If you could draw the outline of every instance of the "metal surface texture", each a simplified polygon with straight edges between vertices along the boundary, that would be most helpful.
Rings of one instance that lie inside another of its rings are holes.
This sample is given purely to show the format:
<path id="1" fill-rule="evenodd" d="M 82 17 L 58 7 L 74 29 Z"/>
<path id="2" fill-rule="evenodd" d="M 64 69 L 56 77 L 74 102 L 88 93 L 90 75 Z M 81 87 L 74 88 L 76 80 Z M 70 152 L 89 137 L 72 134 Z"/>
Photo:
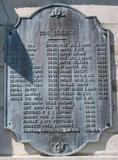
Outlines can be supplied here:
<path id="1" fill-rule="evenodd" d="M 111 85 L 110 62 L 110 32 L 102 28 L 96 17 L 87 17 L 78 11 L 68 6 L 58 4 L 51 5 L 38 10 L 29 17 L 20 18 L 18 22 L 8 34 L 5 60 L 6 66 L 6 84 L 5 88 L 6 92 L 5 103 L 6 103 L 5 116 L 5 128 L 12 130 L 16 135 L 19 141 L 26 143 L 29 143 L 38 150 L 48 155 L 71 155 L 78 151 L 88 142 L 94 142 L 99 140 L 99 137 L 102 131 L 112 125 L 111 117 L 112 113 Z"/>

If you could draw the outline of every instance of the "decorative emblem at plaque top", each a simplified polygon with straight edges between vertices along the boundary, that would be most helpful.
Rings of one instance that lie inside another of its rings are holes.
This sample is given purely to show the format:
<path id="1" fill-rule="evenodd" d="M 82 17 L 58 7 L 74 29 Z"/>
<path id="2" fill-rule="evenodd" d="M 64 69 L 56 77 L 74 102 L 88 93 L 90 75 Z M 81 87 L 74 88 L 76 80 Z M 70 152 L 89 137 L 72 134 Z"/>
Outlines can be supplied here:
<path id="1" fill-rule="evenodd" d="M 65 17 L 65 14 L 60 10 L 56 7 L 52 12 L 50 16 L 53 17 L 60 18 Z"/>

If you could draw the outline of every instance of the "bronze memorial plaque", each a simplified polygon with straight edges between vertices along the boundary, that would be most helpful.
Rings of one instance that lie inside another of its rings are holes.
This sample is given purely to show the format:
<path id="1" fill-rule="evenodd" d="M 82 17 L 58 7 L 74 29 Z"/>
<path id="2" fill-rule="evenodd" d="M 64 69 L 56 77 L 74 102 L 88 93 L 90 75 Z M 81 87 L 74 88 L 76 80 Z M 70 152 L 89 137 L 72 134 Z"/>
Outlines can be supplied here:
<path id="1" fill-rule="evenodd" d="M 87 17 L 78 11 L 68 6 L 56 4 L 38 10 L 29 17 L 21 17 L 17 23 L 8 33 L 5 61 L 6 65 L 6 73 L 5 100 L 6 104 L 5 113 L 5 128 L 12 130 L 16 135 L 19 141 L 25 143 L 29 143 L 38 150 L 48 155 L 70 155 L 80 150 L 87 142 L 98 141 L 102 131 L 112 125 L 111 117 L 112 113 L 111 86 L 110 61 L 110 32 L 107 30 L 102 28 L 96 17 Z"/>

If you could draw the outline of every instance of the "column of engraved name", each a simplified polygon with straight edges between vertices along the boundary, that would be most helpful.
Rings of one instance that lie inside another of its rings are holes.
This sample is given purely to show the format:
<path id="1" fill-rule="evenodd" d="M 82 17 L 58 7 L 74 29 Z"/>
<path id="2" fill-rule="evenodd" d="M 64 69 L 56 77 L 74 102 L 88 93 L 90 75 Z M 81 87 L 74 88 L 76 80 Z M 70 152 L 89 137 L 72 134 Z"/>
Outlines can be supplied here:
<path id="1" fill-rule="evenodd" d="M 107 65 L 108 67 L 107 62 L 106 47 L 104 43 L 98 43 L 97 45 L 96 43 L 96 47 L 97 61 L 98 77 L 99 94 L 99 100 L 108 100 L 108 80 L 107 73 L 108 75 L 107 70 Z"/>
<path id="2" fill-rule="evenodd" d="M 59 54 L 59 71 L 60 79 L 59 77 L 60 89 L 60 110 L 58 114 L 57 115 L 61 122 L 60 127 L 63 128 L 67 129 L 69 131 L 73 131 L 74 127 L 75 127 L 74 122 L 73 112 L 74 108 L 74 92 L 73 88 L 72 71 L 72 63 L 71 58 L 70 58 L 72 53 L 72 49 L 69 45 L 65 43 L 64 45 L 64 42 L 62 46 L 60 43 Z"/>
<path id="3" fill-rule="evenodd" d="M 43 113 L 43 98 L 41 92 L 41 91 L 43 84 L 43 66 L 39 65 L 35 65 L 35 61 L 36 47 L 35 45 L 28 45 L 27 47 L 27 51 L 29 55 L 30 59 L 32 63 L 31 71 L 29 75 L 26 77 L 29 77 L 27 81 L 23 84 L 24 88 L 23 105 L 23 130 L 25 133 L 28 132 L 34 132 L 34 133 L 39 131 L 40 124 L 39 117 L 41 117 Z"/>
<path id="4" fill-rule="evenodd" d="M 59 84 L 58 62 L 58 47 L 53 41 L 53 40 L 52 40 L 49 45 L 48 43 L 46 47 L 47 49 L 48 66 L 48 101 L 46 103 L 46 108 L 49 109 L 50 113 L 49 115 L 50 117 L 49 116 L 50 126 L 50 132 L 52 128 L 53 130 L 54 128 L 54 132 L 56 127 L 57 129 L 58 122 L 57 124 L 56 117 L 56 110 L 58 110 L 59 104 L 59 100 L 58 102 L 59 96 L 59 86 L 58 82 Z"/>
<path id="5" fill-rule="evenodd" d="M 108 80 L 108 65 L 107 61 L 108 61 L 107 57 L 106 46 L 103 41 L 103 44 L 102 42 L 100 43 L 96 43 L 96 50 L 97 60 L 97 64 L 98 80 L 98 96 L 99 102 L 98 104 L 100 109 L 104 108 L 103 107 L 107 109 L 107 105 L 109 102 L 109 89 L 108 85 L 109 87 Z M 109 122 L 106 124 L 104 125 L 109 125 Z M 101 121 L 101 119 L 98 120 Z M 105 111 L 106 113 L 106 110 Z M 104 115 L 103 116 L 104 118 Z M 106 118 L 107 120 L 107 117 Z"/>
<path id="6" fill-rule="evenodd" d="M 71 53 L 70 48 L 63 44 L 64 43 L 59 43 L 62 41 L 60 40 L 59 39 L 57 43 L 52 43 L 47 45 L 48 66 L 48 99 L 49 97 L 48 106 L 50 102 L 52 112 L 51 115 L 51 122 L 53 129 L 59 130 L 63 132 L 63 131 L 68 130 L 74 127 L 72 115 L 73 105 L 73 96 L 74 94 L 72 88 L 72 68 L 70 58 Z"/>
<path id="7" fill-rule="evenodd" d="M 88 56 L 87 52 L 91 49 L 91 45 L 86 43 L 87 44 L 76 44 L 74 48 L 72 60 L 73 60 L 74 75 L 75 89 L 74 87 L 76 98 L 77 103 L 78 101 L 79 115 L 81 117 L 85 117 L 80 119 L 80 124 L 84 124 L 79 128 L 86 131 L 90 131 L 91 129 L 96 127 L 95 115 L 96 107 L 95 108 L 96 103 L 96 99 L 95 95 L 96 91 L 95 82 L 95 74 L 94 72 L 90 72 L 90 69 L 89 69 L 91 65 L 93 60 L 93 57 L 90 53 Z M 84 107 L 81 107 L 82 106 Z"/>

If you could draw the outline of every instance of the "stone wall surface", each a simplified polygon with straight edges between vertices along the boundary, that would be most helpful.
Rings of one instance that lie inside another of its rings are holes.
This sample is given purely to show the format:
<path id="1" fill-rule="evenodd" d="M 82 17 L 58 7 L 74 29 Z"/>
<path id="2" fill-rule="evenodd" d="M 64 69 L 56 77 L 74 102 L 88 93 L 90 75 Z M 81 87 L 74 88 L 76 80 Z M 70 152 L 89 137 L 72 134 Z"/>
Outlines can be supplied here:
<path id="1" fill-rule="evenodd" d="M 62 157 L 57 159 L 69 159 L 73 160 L 78 159 L 83 160 L 87 159 L 96 160 L 101 159 L 110 160 L 114 160 L 118 159 L 118 97 L 117 93 L 118 77 L 118 39 L 118 0 L 104 0 L 100 1 L 96 0 L 58 0 L 50 0 L 46 1 L 36 0 L 0 0 L 0 156 L 0 160 L 12 160 L 10 159 L 17 160 L 27 160 L 50 159 L 48 160 L 56 159 L 55 157 L 45 158 L 36 150 L 29 145 L 28 144 L 24 145 L 22 143 L 18 142 L 14 134 L 9 131 L 4 129 L 4 64 L 5 44 L 5 40 L 7 32 L 7 28 L 12 27 L 16 23 L 19 16 L 28 16 L 32 14 L 36 9 L 49 4 L 56 3 L 63 3 L 71 6 L 75 8 L 83 13 L 87 16 L 97 16 L 98 20 L 101 22 L 103 27 L 111 30 L 112 34 L 111 40 L 112 46 L 111 57 L 112 55 L 112 78 L 113 100 L 113 124 L 112 128 L 105 130 L 102 134 L 100 138 L 99 142 L 93 143 L 89 143 L 78 153 L 74 156 L 70 157 Z"/>

